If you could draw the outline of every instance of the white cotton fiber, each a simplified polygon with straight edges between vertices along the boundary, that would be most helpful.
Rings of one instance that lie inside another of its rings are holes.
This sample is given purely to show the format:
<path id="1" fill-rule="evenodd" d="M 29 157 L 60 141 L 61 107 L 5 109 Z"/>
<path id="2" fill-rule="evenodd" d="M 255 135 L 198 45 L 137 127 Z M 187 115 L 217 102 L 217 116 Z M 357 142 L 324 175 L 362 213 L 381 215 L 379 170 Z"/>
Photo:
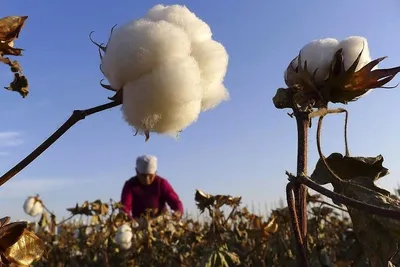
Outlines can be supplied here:
<path id="1" fill-rule="evenodd" d="M 43 213 L 43 205 L 41 201 L 36 197 L 28 197 L 24 203 L 23 208 L 25 212 L 26 213 L 31 216 L 34 217 Z"/>
<path id="2" fill-rule="evenodd" d="M 302 48 L 300 52 L 302 66 L 304 67 L 304 62 L 307 61 L 307 69 L 310 74 L 314 74 L 315 70 L 318 68 L 315 78 L 315 82 L 320 82 L 324 81 L 327 77 L 329 72 L 329 68 L 334 55 L 338 49 L 339 42 L 335 39 L 331 38 L 322 39 L 314 40 L 309 43 Z"/>
<path id="3" fill-rule="evenodd" d="M 164 20 L 168 22 L 177 26 L 185 31 L 189 36 L 192 42 L 203 42 L 212 39 L 212 33 L 210 27 L 205 22 L 200 19 L 185 6 L 175 5 L 168 6 L 162 5 L 157 5 L 150 9 L 145 17 L 153 21 L 157 21 Z"/>
<path id="4" fill-rule="evenodd" d="M 224 101 L 229 99 L 229 94 L 223 83 L 228 63 L 228 55 L 223 45 L 211 39 L 212 35 L 210 27 L 185 7 L 177 5 L 170 6 L 156 5 L 142 19 L 130 22 L 115 29 L 111 36 L 102 60 L 102 69 L 111 86 L 117 90 L 123 88 L 123 101 L 122 110 L 125 120 L 140 133 L 151 131 L 176 136 L 177 133 L 196 121 L 201 111 L 205 111 L 215 107 Z"/>
<path id="5" fill-rule="evenodd" d="M 342 51 L 344 60 L 344 64 L 346 71 L 354 63 L 361 51 L 363 51 L 361 55 L 359 63 L 356 68 L 356 72 L 359 70 L 370 62 L 371 62 L 371 58 L 367 40 L 366 38 L 359 36 L 352 36 L 345 39 L 339 43 L 338 49 L 343 49 Z"/>
<path id="6" fill-rule="evenodd" d="M 132 236 L 133 238 L 132 228 L 127 224 L 122 224 L 118 229 L 115 237 L 115 241 L 119 246 L 122 249 L 126 250 L 130 248 L 132 244 Z"/>

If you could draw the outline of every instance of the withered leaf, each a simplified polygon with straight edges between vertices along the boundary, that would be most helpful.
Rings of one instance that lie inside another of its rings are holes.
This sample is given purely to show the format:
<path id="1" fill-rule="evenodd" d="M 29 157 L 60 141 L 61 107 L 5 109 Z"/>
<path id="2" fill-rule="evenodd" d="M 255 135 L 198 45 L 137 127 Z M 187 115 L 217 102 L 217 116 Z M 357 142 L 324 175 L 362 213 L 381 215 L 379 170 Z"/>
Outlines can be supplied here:
<path id="1" fill-rule="evenodd" d="M 9 217 L 6 217 L 1 219 L 0 235 L 0 253 L 5 252 L 8 248 L 16 243 L 19 239 L 27 227 L 27 223 L 25 222 L 15 222 L 7 224 L 10 219 Z"/>
<path id="2" fill-rule="evenodd" d="M 100 215 L 106 215 L 108 212 L 109 208 L 107 203 L 102 203 L 102 201 L 101 200 L 97 200 L 89 204 L 91 205 L 91 210 Z"/>
<path id="3" fill-rule="evenodd" d="M 17 92 L 24 98 L 28 95 L 29 92 L 28 87 L 28 82 L 27 78 L 23 75 L 18 74 L 20 73 L 15 73 L 14 75 L 14 79 L 7 88 L 6 86 L 5 89 Z"/>
<path id="4" fill-rule="evenodd" d="M 229 195 L 215 195 L 214 198 L 216 202 L 215 205 L 216 208 L 219 208 L 225 205 L 233 207 L 233 206 L 237 206 L 240 204 L 241 198 L 242 197 L 233 197 Z"/>
<path id="5" fill-rule="evenodd" d="M 39 238 L 32 232 L 24 228 L 23 232 L 18 241 L 8 248 L 4 253 L 5 258 L 11 263 L 16 264 L 20 266 L 30 266 L 34 261 L 38 261 L 42 256 L 45 250 L 45 245 L 43 241 Z"/>
<path id="6" fill-rule="evenodd" d="M 0 21 L 0 41 L 2 41 L 8 43 L 18 38 L 20 32 L 23 27 L 28 16 L 6 16 L 8 17 L 1 18 Z"/>
<path id="7" fill-rule="evenodd" d="M 386 218 L 354 209 L 349 206 L 347 207 L 353 224 L 353 228 L 358 240 L 362 245 L 371 262 L 371 266 L 378 267 L 388 266 L 389 262 L 398 251 L 398 249 L 400 238 L 400 221 L 394 219 Z M 379 191 L 367 188 L 367 186 L 357 186 L 357 184 L 348 183 L 344 186 L 334 185 L 335 191 L 348 197 L 361 201 L 365 203 L 383 208 L 389 210 L 395 210 L 400 211 L 400 200 L 396 197 L 381 194 Z M 363 185 L 369 179 L 359 179 L 356 183 Z"/>
<path id="8" fill-rule="evenodd" d="M 360 179 L 359 177 L 363 177 L 365 179 L 364 186 L 371 189 L 377 190 L 384 194 L 389 194 L 389 192 L 385 190 L 376 187 L 374 182 L 382 177 L 386 176 L 390 171 L 382 165 L 383 161 L 383 156 L 379 155 L 375 157 L 356 157 L 344 156 L 339 153 L 333 153 L 325 159 L 329 166 L 341 179 L 349 181 L 351 180 Z M 326 167 L 322 159 L 319 159 L 316 165 L 316 167 L 311 176 L 312 180 L 322 185 L 334 182 L 335 178 Z"/>
<path id="9" fill-rule="evenodd" d="M 311 179 L 321 184 L 332 183 L 335 192 L 345 196 L 365 203 L 371 205 L 383 208 L 387 210 L 396 210 L 400 211 L 400 199 L 391 196 L 389 192 L 375 185 L 375 181 L 388 174 L 388 169 L 382 166 L 383 158 L 380 154 L 376 157 L 349 157 L 343 156 L 339 153 L 332 153 L 326 160 L 333 172 L 339 176 L 342 180 L 338 181 L 329 171 L 320 158 Z M 392 257 L 397 253 L 398 243 L 400 239 L 400 221 L 394 219 L 386 218 L 354 209 L 349 206 L 347 206 L 357 238 L 362 245 L 371 262 L 374 267 L 387 266 Z"/>
<path id="10" fill-rule="evenodd" d="M 11 46 L 10 47 L 10 43 L 6 43 L 0 42 L 0 54 L 5 55 L 7 55 L 20 56 L 23 50 L 24 49 L 16 48 L 15 48 Z"/>
<path id="11" fill-rule="evenodd" d="M 89 207 L 89 203 L 90 202 L 86 201 L 81 205 L 83 206 L 79 206 L 77 203 L 76 206 L 73 208 L 68 208 L 67 211 L 71 212 L 73 216 L 74 215 L 84 215 L 91 216 L 93 214 Z"/>
<path id="12" fill-rule="evenodd" d="M 204 191 L 198 190 L 196 190 L 195 194 L 195 198 L 196 204 L 198 208 L 201 212 L 202 214 L 205 210 L 205 209 L 209 208 L 213 205 L 215 200 L 214 196 L 211 195 L 203 192 Z"/>

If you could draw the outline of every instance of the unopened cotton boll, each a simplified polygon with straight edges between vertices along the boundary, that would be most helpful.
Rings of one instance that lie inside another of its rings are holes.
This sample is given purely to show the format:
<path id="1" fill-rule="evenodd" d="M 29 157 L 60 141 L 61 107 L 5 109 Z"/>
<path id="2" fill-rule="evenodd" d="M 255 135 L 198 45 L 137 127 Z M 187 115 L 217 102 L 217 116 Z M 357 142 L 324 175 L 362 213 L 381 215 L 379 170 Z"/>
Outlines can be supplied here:
<path id="1" fill-rule="evenodd" d="M 25 212 L 26 213 L 31 216 L 34 217 L 43 213 L 43 206 L 41 202 L 38 198 L 34 197 L 28 197 L 24 203 L 23 208 Z"/>
<path id="2" fill-rule="evenodd" d="M 123 97 L 122 110 L 125 121 L 140 133 L 153 132 L 175 136 L 182 130 L 198 120 L 199 113 L 215 107 L 224 101 L 229 99 L 229 94 L 223 83 L 228 63 L 228 55 L 223 45 L 213 40 L 210 27 L 184 6 L 175 5 L 171 6 L 156 5 L 141 19 L 129 22 L 115 29 L 110 37 L 101 65 L 104 74 L 109 81 L 112 88 L 118 90 L 123 89 Z"/>
<path id="3" fill-rule="evenodd" d="M 337 39 L 331 38 L 324 39 L 320 39 L 314 40 L 307 44 L 300 50 L 301 62 L 303 69 L 305 61 L 307 61 L 307 69 L 310 74 L 313 74 L 317 70 L 315 74 L 315 82 L 323 82 L 327 77 L 329 73 L 330 65 L 332 61 L 334 54 L 337 52 L 339 43 Z"/>
<path id="4" fill-rule="evenodd" d="M 360 70 L 363 67 L 373 60 L 371 58 L 367 40 L 366 38 L 359 36 L 351 36 L 341 41 L 338 46 L 338 49 L 342 49 L 345 70 L 349 69 L 350 67 L 355 61 L 361 52 L 362 52 L 359 62 L 356 68 L 356 71 Z"/>

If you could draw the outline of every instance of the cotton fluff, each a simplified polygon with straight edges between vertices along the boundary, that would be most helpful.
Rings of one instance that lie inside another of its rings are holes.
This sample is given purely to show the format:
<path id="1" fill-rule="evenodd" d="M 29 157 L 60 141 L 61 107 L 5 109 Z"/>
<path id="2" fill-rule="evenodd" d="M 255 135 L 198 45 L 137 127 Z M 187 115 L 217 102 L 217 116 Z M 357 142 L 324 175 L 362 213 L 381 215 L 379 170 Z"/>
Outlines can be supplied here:
<path id="1" fill-rule="evenodd" d="M 300 50 L 301 64 L 304 69 L 305 60 L 307 63 L 307 69 L 310 74 L 314 74 L 315 70 L 317 70 L 315 78 L 315 83 L 321 83 L 327 78 L 334 55 L 341 48 L 342 52 L 345 70 L 348 70 L 350 66 L 354 63 L 361 51 L 363 51 L 361 55 L 360 60 L 356 68 L 356 72 L 373 60 L 371 58 L 367 40 L 366 38 L 359 36 L 351 36 L 339 42 L 338 40 L 332 38 L 320 39 L 314 40 L 307 44 Z M 284 73 L 284 78 L 287 85 L 291 86 L 296 83 L 293 77 L 296 77 L 291 73 L 289 68 L 287 68 Z M 290 62 L 295 69 L 298 65 L 298 56 Z M 376 65 L 373 69 L 377 69 Z"/>
<path id="2" fill-rule="evenodd" d="M 317 70 L 315 74 L 315 80 L 317 83 L 322 82 L 326 79 L 328 75 L 331 62 L 335 53 L 337 52 L 339 43 L 338 40 L 331 38 L 322 39 L 314 40 L 307 44 L 301 49 L 300 54 L 302 67 L 304 68 L 305 61 L 307 61 L 307 69 L 311 75 Z"/>
<path id="3" fill-rule="evenodd" d="M 133 236 L 132 229 L 128 224 L 122 224 L 118 229 L 115 237 L 115 241 L 119 246 L 122 249 L 126 250 L 130 248 L 132 244 L 132 242 L 131 241 Z"/>
<path id="4" fill-rule="evenodd" d="M 125 120 L 140 133 L 151 131 L 164 134 L 175 135 L 193 123 L 198 119 L 200 112 L 214 108 L 222 102 L 229 99 L 229 94 L 223 83 L 226 74 L 228 62 L 228 55 L 223 45 L 213 40 L 210 27 L 187 8 L 179 5 L 166 6 L 162 5 L 156 5 L 141 19 L 132 21 L 114 29 L 101 62 L 103 72 L 110 83 L 111 87 L 117 90 L 123 88 L 123 99 L 122 110 Z"/>
<path id="5" fill-rule="evenodd" d="M 360 69 L 372 61 L 368 45 L 367 39 L 363 37 L 357 36 L 351 36 L 341 41 L 338 46 L 338 49 L 344 49 L 342 50 L 344 61 L 344 66 L 347 71 L 350 67 L 355 61 L 359 55 L 362 50 L 362 53 L 358 64 L 355 71 L 361 70 Z"/>
<path id="6" fill-rule="evenodd" d="M 43 213 L 43 206 L 40 200 L 36 197 L 28 197 L 24 203 L 23 208 L 25 212 L 26 213 L 31 216 L 34 217 Z"/>

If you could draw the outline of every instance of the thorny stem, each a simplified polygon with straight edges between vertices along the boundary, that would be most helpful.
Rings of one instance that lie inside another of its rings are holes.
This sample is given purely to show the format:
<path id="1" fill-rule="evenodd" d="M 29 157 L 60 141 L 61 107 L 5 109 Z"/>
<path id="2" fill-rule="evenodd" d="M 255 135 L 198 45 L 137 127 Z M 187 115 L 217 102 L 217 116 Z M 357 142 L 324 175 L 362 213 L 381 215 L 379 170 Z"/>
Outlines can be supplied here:
<path id="1" fill-rule="evenodd" d="M 85 117 L 120 105 L 122 103 L 119 99 L 108 103 L 84 110 L 74 110 L 70 118 L 49 137 L 40 145 L 33 151 L 27 156 L 12 168 L 2 176 L 0 178 L 0 186 L 1 186 L 11 179 L 17 174 L 31 163 L 45 151 L 54 143 L 74 125 L 81 120 L 85 119 Z"/>
<path id="2" fill-rule="evenodd" d="M 400 211 L 387 209 L 365 203 L 342 195 L 332 191 L 316 183 L 306 176 L 301 176 L 297 177 L 287 172 L 286 173 L 288 176 L 290 181 L 303 184 L 317 192 L 327 197 L 332 199 L 334 201 L 361 211 L 368 213 L 373 214 L 387 218 L 391 218 L 393 219 L 400 220 Z"/>

